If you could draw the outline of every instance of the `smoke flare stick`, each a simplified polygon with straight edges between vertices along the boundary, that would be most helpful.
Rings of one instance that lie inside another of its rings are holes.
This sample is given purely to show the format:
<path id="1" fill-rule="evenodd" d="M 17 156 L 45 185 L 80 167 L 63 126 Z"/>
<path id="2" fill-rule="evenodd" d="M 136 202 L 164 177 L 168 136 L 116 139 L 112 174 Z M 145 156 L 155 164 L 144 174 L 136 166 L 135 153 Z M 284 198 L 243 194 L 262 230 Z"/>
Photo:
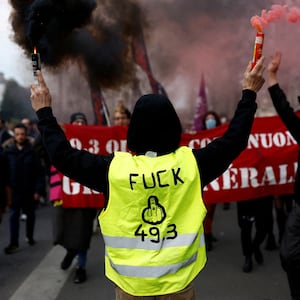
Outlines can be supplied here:
<path id="1" fill-rule="evenodd" d="M 40 83 L 38 81 L 37 74 L 37 70 L 41 70 L 41 64 L 40 55 L 37 51 L 37 49 L 38 48 L 34 47 L 34 52 L 32 54 L 32 65 L 33 73 L 35 84 L 36 84 Z"/>
<path id="2" fill-rule="evenodd" d="M 262 32 L 257 32 L 256 35 L 254 47 L 252 62 L 252 68 L 254 67 L 261 56 L 262 56 L 262 52 L 264 40 L 264 33 Z"/>

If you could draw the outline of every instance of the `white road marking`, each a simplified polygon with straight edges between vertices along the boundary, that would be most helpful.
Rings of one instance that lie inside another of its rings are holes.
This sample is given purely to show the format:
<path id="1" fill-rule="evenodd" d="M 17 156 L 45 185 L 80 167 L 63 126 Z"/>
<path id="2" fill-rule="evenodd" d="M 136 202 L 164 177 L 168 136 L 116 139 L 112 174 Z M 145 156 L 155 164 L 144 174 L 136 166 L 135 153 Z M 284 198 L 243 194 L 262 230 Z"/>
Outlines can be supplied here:
<path id="1" fill-rule="evenodd" d="M 26 279 L 22 284 L 10 298 L 9 300 L 55 300 L 66 281 L 70 273 L 60 269 L 60 262 L 62 258 L 65 254 L 65 250 L 61 246 L 57 246 L 52 248 L 46 256 L 36 268 L 32 272 Z"/>

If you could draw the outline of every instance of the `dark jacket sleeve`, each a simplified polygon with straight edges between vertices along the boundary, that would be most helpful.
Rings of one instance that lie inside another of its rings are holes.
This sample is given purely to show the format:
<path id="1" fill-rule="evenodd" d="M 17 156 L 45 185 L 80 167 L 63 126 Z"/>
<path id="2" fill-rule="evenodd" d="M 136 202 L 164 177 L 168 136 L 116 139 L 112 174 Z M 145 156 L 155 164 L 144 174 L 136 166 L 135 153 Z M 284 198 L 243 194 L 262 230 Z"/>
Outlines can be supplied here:
<path id="1" fill-rule="evenodd" d="M 278 114 L 289 131 L 299 145 L 300 145 L 300 120 L 288 102 L 285 94 L 278 84 L 269 87 L 269 92 L 273 103 L 276 110 Z M 298 166 L 296 171 L 295 182 L 294 181 L 295 202 L 300 205 L 300 167 L 299 169 L 300 163 L 300 152 L 298 155 Z"/>
<path id="2" fill-rule="evenodd" d="M 203 187 L 222 174 L 247 146 L 248 139 L 250 134 L 257 106 L 256 101 L 256 93 L 250 90 L 243 90 L 242 94 L 242 98 L 239 102 L 233 118 L 232 119 L 227 130 L 222 137 L 216 139 L 209 144 L 204 148 L 193 150 L 197 161 L 200 173 L 202 185 Z"/>
<path id="3" fill-rule="evenodd" d="M 52 113 L 52 109 L 48 107 L 37 110 L 37 114 L 39 121 L 38 126 L 42 139 L 43 143 L 46 148 L 49 157 L 53 165 L 62 173 L 80 183 L 97 191 L 107 193 L 107 178 L 108 168 L 112 158 L 112 155 L 108 156 L 98 155 L 92 154 L 84 150 L 79 150 L 72 148 Z"/>
<path id="4" fill-rule="evenodd" d="M 299 146 L 300 144 L 300 120 L 296 114 L 295 113 L 289 102 L 288 102 L 285 94 L 278 84 L 275 84 L 269 88 L 269 92 L 274 106 L 278 114 L 291 134 L 297 142 Z"/>
<path id="5" fill-rule="evenodd" d="M 5 190 L 8 185 L 8 180 L 9 176 L 8 171 L 8 164 L 6 158 L 2 152 L 1 147 L 0 150 L 0 192 L 0 210 L 4 210 L 6 206 L 6 192 Z"/>

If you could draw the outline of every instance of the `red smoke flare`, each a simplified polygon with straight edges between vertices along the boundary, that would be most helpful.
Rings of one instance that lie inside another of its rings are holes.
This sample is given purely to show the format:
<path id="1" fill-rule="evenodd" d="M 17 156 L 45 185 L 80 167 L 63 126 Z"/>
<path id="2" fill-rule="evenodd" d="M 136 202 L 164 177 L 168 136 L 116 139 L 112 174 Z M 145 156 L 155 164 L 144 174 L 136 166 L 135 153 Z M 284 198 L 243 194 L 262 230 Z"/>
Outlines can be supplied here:
<path id="1" fill-rule="evenodd" d="M 292 23 L 295 23 L 299 21 L 300 19 L 300 9 L 296 7 L 291 7 L 289 10 L 289 11 L 287 15 L 287 20 Z"/>
<path id="2" fill-rule="evenodd" d="M 300 21 L 300 9 L 294 6 L 289 7 L 288 5 L 272 5 L 270 10 L 268 11 L 264 9 L 261 13 L 261 16 L 253 16 L 250 20 L 250 21 L 252 25 L 257 31 L 262 32 L 269 24 L 270 23 L 278 20 L 284 18 L 289 22 L 294 23 Z"/>

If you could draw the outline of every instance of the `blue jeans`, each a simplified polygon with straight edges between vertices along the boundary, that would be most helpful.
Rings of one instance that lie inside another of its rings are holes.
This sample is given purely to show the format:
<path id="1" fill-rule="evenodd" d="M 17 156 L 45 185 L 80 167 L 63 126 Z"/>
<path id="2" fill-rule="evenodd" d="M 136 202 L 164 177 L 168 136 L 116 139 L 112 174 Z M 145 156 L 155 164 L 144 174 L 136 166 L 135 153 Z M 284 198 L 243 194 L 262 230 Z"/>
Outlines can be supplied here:
<path id="1" fill-rule="evenodd" d="M 80 250 L 78 253 L 78 268 L 85 268 L 87 259 L 87 250 Z"/>
<path id="2" fill-rule="evenodd" d="M 13 245 L 18 246 L 19 244 L 19 225 L 20 220 L 21 208 L 19 207 L 11 207 L 10 210 L 10 244 Z M 29 207 L 22 209 L 22 212 L 27 215 L 26 224 L 26 236 L 29 240 L 33 240 L 34 227 L 35 223 L 35 209 L 33 205 L 30 209 Z"/>

